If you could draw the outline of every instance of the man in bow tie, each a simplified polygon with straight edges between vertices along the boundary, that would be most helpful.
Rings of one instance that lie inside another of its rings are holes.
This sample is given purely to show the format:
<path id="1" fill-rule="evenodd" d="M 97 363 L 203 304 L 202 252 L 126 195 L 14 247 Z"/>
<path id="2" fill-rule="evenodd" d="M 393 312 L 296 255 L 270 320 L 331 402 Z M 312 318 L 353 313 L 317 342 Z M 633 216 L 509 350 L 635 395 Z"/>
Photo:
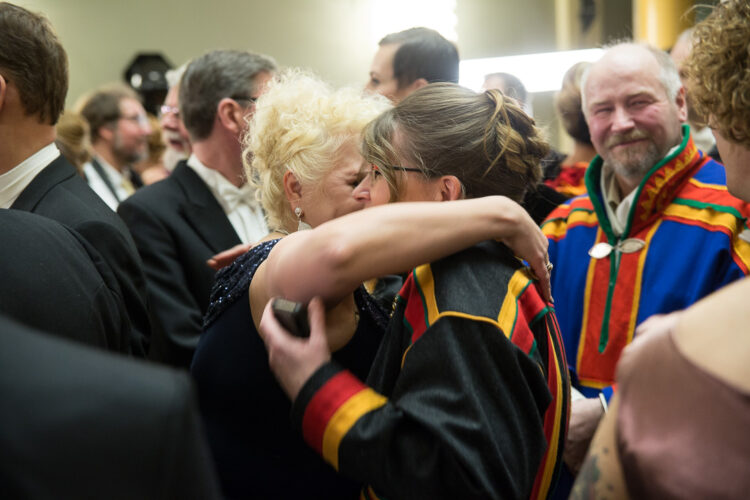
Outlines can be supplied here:
<path id="1" fill-rule="evenodd" d="M 254 110 L 254 102 L 261 94 L 276 68 L 272 59 L 244 51 L 216 50 L 197 58 L 189 64 L 181 80 L 179 93 L 180 113 L 191 140 L 193 151 L 188 160 L 180 162 L 168 178 L 141 189 L 119 206 L 118 212 L 130 228 L 144 262 L 153 311 L 159 331 L 155 332 L 149 356 L 153 359 L 185 368 L 189 366 L 202 329 L 202 318 L 208 304 L 214 273 L 205 263 L 213 254 L 242 243 L 253 244 L 268 233 L 263 214 L 243 173 L 240 139 Z"/>
<path id="2" fill-rule="evenodd" d="M 663 51 L 644 45 L 628 43 L 612 46 L 584 75 L 582 83 L 583 110 L 598 154 L 586 171 L 587 194 L 574 198 L 551 213 L 542 227 L 550 242 L 549 255 L 554 266 L 552 289 L 573 383 L 580 397 L 573 400 L 565 461 L 576 470 L 612 393 L 616 364 L 624 347 L 632 341 L 638 325 L 651 315 L 682 309 L 724 285 L 747 274 L 750 263 L 750 244 L 739 238 L 747 212 L 746 205 L 726 192 L 725 168 L 696 149 L 687 120 L 685 93 L 672 60 Z"/>

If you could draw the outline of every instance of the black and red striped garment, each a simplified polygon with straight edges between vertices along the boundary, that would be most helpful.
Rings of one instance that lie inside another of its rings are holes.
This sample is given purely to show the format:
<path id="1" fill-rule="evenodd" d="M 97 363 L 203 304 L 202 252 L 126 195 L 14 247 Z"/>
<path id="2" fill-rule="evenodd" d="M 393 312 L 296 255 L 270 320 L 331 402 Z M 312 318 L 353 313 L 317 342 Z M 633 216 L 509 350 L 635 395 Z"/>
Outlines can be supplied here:
<path id="1" fill-rule="evenodd" d="M 362 492 L 362 498 L 545 498 L 559 476 L 569 411 L 569 384 L 564 353 L 553 308 L 542 299 L 526 270 L 504 245 L 494 242 L 486 242 L 436 262 L 418 267 L 409 276 L 396 301 L 393 317 L 366 384 L 334 363 L 322 366 L 304 386 L 293 406 L 293 418 L 309 444 L 342 473 L 369 485 Z"/>

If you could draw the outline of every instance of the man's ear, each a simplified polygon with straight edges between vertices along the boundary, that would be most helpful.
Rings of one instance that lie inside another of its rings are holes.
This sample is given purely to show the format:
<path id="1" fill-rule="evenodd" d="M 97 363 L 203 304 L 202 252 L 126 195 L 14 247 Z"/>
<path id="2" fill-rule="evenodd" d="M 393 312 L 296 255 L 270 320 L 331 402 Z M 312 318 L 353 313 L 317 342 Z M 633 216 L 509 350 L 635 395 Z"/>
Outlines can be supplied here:
<path id="1" fill-rule="evenodd" d="M 688 117 L 687 106 L 686 91 L 684 86 L 681 86 L 679 90 L 675 99 L 675 103 L 678 109 L 678 117 L 681 123 L 685 123 Z"/>
<path id="2" fill-rule="evenodd" d="M 95 141 L 97 137 L 98 137 L 108 143 L 113 141 L 115 133 L 114 129 L 117 125 L 112 126 L 111 124 L 105 124 L 99 128 L 97 132 L 93 136 Z"/>
<path id="3" fill-rule="evenodd" d="M 439 201 L 450 201 L 462 199 L 464 196 L 462 184 L 456 176 L 450 175 L 444 175 L 439 180 Z"/>
<path id="4" fill-rule="evenodd" d="M 409 87 L 410 91 L 409 93 L 413 92 L 425 86 L 429 83 L 426 79 L 422 78 L 417 79 L 411 83 Z"/>
<path id="5" fill-rule="evenodd" d="M 7 97 L 7 82 L 5 78 L 1 73 L 0 75 L 0 112 L 1 112 L 5 104 Z"/>
<path id="6" fill-rule="evenodd" d="M 245 111 L 235 100 L 228 98 L 224 98 L 219 101 L 217 108 L 217 118 L 222 126 L 235 134 L 239 137 L 244 130 L 246 125 L 245 118 Z"/>

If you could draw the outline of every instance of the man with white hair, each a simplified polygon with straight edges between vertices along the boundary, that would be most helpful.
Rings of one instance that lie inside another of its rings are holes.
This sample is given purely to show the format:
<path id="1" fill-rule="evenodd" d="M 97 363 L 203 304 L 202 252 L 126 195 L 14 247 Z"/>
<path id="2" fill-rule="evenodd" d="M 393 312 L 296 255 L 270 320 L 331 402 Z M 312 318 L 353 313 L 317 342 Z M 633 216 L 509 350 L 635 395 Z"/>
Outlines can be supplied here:
<path id="1" fill-rule="evenodd" d="M 687 118 L 685 93 L 672 60 L 663 51 L 644 45 L 625 43 L 610 47 L 599 61 L 591 66 L 582 81 L 583 109 L 597 154 L 586 171 L 587 196 L 575 198 L 553 211 L 542 227 L 550 242 L 549 252 L 554 268 L 552 288 L 573 384 L 582 397 L 573 400 L 565 461 L 576 471 L 613 391 L 615 366 L 625 346 L 632 342 L 636 326 L 652 315 L 682 309 L 728 283 L 747 274 L 750 263 L 750 245 L 738 237 L 745 225 L 746 205 L 726 192 L 725 168 L 702 153 L 695 145 L 688 126 L 682 124 Z"/>
<path id="2" fill-rule="evenodd" d="M 192 151 L 190 139 L 179 111 L 179 82 L 187 67 L 187 63 L 174 70 L 166 72 L 166 78 L 169 85 L 169 89 L 163 104 L 160 108 L 159 121 L 162 128 L 162 138 L 166 146 L 162 161 L 168 172 L 173 171 L 178 162 L 187 159 Z"/>

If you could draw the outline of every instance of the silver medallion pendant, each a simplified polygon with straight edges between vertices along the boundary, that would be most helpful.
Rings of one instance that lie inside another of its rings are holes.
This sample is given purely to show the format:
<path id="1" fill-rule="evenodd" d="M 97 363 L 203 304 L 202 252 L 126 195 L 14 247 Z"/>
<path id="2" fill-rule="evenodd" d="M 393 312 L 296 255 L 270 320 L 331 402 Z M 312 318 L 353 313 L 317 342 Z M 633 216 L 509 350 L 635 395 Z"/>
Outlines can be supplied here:
<path id="1" fill-rule="evenodd" d="M 595 259 L 602 259 L 608 256 L 613 251 L 614 247 L 608 243 L 604 242 L 601 242 L 594 245 L 588 252 L 591 257 Z"/>
<path id="2" fill-rule="evenodd" d="M 617 245 L 618 250 L 623 253 L 634 253 L 644 248 L 646 244 L 645 241 L 637 238 L 629 238 L 624 240 Z"/>
<path id="3" fill-rule="evenodd" d="M 637 238 L 629 238 L 620 242 L 614 246 L 605 242 L 601 242 L 594 245 L 587 253 L 594 259 L 602 259 L 610 255 L 613 250 L 628 254 L 637 252 L 644 248 L 646 244 L 645 241 Z"/>

